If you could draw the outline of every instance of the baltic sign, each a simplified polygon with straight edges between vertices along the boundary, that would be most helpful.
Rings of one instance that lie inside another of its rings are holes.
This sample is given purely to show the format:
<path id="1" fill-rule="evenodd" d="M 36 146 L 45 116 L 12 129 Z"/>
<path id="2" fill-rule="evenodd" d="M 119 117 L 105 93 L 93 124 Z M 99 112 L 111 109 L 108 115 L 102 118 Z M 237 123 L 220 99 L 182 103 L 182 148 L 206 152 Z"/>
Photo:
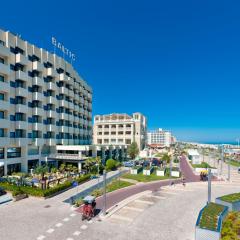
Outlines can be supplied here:
<path id="1" fill-rule="evenodd" d="M 55 47 L 59 49 L 66 55 L 71 59 L 74 61 L 75 61 L 76 57 L 74 53 L 73 53 L 61 43 L 57 41 L 58 40 L 54 37 L 52 37 L 52 43 Z"/>

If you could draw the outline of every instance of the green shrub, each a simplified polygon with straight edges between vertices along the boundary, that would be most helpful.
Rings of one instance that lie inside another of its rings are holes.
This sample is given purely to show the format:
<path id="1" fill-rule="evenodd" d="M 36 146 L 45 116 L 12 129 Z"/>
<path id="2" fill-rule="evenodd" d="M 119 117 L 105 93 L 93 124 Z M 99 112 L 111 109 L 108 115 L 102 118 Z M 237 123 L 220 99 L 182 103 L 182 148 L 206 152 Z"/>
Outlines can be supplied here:
<path id="1" fill-rule="evenodd" d="M 19 195 L 24 194 L 24 190 L 23 192 L 21 189 L 17 189 L 12 192 L 12 196 L 15 197 Z"/>
<path id="2" fill-rule="evenodd" d="M 119 164 L 116 160 L 112 159 L 108 159 L 106 163 L 106 170 L 110 171 L 115 170 L 116 170 L 119 165 Z"/>

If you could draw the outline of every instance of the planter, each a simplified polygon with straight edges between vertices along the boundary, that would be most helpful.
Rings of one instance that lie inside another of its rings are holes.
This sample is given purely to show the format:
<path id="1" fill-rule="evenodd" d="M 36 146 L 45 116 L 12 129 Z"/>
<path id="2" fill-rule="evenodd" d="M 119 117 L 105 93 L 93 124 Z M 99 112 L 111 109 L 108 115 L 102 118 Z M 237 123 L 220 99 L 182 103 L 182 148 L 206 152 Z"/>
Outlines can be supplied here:
<path id="1" fill-rule="evenodd" d="M 171 174 L 172 177 L 180 177 L 180 171 L 176 169 L 172 169 Z"/>
<path id="2" fill-rule="evenodd" d="M 15 202 L 16 201 L 19 201 L 28 197 L 28 195 L 26 194 L 21 194 L 14 197 Z"/>
<path id="3" fill-rule="evenodd" d="M 156 171 L 156 175 L 159 176 L 165 176 L 166 169 L 160 169 L 162 170 L 159 169 L 157 170 Z"/>
<path id="4" fill-rule="evenodd" d="M 151 175 L 154 169 L 152 166 L 150 169 L 143 169 L 143 175 Z"/>
<path id="5" fill-rule="evenodd" d="M 208 206 L 207 204 L 200 212 L 196 223 L 195 230 L 195 240 L 220 240 L 221 238 L 221 233 L 222 225 L 223 221 L 226 216 L 228 212 L 228 207 L 223 207 L 223 209 L 217 217 L 217 224 L 216 229 L 211 229 L 206 226 L 207 227 L 201 227 L 200 224 L 201 219 L 204 209 Z"/>
<path id="6" fill-rule="evenodd" d="M 200 174 L 202 171 L 207 171 L 207 169 L 205 168 L 194 168 L 194 170 L 195 172 Z M 211 168 L 211 173 L 213 174 L 217 174 L 218 172 L 219 171 L 215 168 Z"/>
<path id="7" fill-rule="evenodd" d="M 138 167 L 140 168 L 135 168 L 137 169 L 133 168 L 129 171 L 131 172 L 130 173 L 135 175 L 139 174 L 142 170 L 142 167 Z"/>
<path id="8" fill-rule="evenodd" d="M 229 211 L 240 211 L 240 200 L 232 201 L 222 200 L 220 196 L 219 198 L 216 198 L 215 202 L 219 204 L 223 205 L 229 208 Z M 226 195 L 229 196 L 231 195 Z"/>

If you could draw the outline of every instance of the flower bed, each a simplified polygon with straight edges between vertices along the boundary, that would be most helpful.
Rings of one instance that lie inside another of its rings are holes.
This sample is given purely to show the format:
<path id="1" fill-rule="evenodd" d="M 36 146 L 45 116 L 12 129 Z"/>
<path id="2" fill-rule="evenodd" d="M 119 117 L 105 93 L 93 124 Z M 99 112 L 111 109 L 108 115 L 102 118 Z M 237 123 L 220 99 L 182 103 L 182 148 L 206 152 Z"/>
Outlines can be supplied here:
<path id="1" fill-rule="evenodd" d="M 225 219 L 223 223 L 221 234 L 221 238 L 222 240 L 239 239 L 240 235 L 240 225 L 239 227 L 240 221 L 240 212 L 230 212 Z"/>
<path id="2" fill-rule="evenodd" d="M 231 211 L 240 211 L 240 193 L 235 193 L 233 194 L 226 195 L 218 198 L 217 197 L 215 202 L 219 204 L 221 204 L 230 208 L 228 209 Z"/>
<path id="3" fill-rule="evenodd" d="M 204 239 L 219 240 L 220 238 L 220 234 L 222 226 L 222 222 L 224 219 L 228 211 L 228 207 L 218 204 L 214 203 L 210 203 L 204 207 L 200 212 L 197 220 L 196 227 L 196 235 L 195 239 L 198 240 L 206 240 Z"/>
<path id="4" fill-rule="evenodd" d="M 25 194 L 38 197 L 49 197 L 59 193 L 72 187 L 72 182 L 70 181 L 65 181 L 64 183 L 60 184 L 57 185 L 51 188 L 43 190 L 39 188 L 35 187 L 25 186 L 20 186 L 20 187 L 16 185 L 4 182 L 5 183 L 0 183 L 0 187 L 2 187 L 7 191 L 13 192 L 16 191 L 21 191 Z M 85 175 L 74 180 L 78 182 L 78 183 L 82 183 L 90 179 L 90 175 Z"/>

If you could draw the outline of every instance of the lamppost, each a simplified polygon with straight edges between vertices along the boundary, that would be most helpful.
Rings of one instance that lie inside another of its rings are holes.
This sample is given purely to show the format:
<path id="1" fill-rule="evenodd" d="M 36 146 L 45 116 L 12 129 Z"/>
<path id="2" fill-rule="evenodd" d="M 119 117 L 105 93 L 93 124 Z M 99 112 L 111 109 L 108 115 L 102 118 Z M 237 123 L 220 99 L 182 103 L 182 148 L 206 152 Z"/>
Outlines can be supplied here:
<path id="1" fill-rule="evenodd" d="M 211 172 L 211 168 L 208 168 L 208 205 L 211 201 L 211 176 L 212 176 Z"/>
<path id="2" fill-rule="evenodd" d="M 104 192 L 103 197 L 103 214 L 105 217 L 106 213 L 106 200 L 107 202 L 106 195 L 106 171 L 104 168 L 103 175 L 103 188 Z"/>

